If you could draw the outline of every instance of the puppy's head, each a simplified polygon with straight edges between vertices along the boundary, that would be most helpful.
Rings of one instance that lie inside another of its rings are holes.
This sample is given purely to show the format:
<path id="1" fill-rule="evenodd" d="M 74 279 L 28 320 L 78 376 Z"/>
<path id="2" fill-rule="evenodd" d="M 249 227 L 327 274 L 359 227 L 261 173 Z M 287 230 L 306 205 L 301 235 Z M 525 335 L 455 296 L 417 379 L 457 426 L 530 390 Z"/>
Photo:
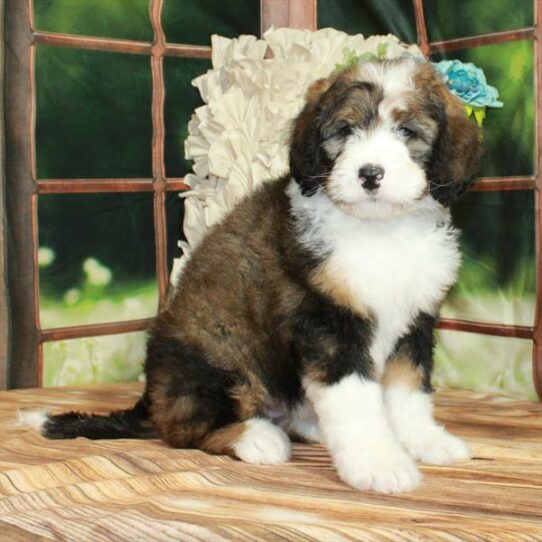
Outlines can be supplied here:
<path id="1" fill-rule="evenodd" d="M 316 81 L 307 92 L 307 103 L 295 123 L 290 154 L 290 168 L 304 195 L 309 197 L 320 189 L 346 212 L 362 218 L 386 219 L 411 209 L 428 194 L 446 207 L 454 202 L 474 179 L 481 153 L 479 128 L 468 119 L 460 101 L 450 93 L 429 63 L 420 63 L 412 58 L 387 61 L 362 63 L 328 79 Z"/>

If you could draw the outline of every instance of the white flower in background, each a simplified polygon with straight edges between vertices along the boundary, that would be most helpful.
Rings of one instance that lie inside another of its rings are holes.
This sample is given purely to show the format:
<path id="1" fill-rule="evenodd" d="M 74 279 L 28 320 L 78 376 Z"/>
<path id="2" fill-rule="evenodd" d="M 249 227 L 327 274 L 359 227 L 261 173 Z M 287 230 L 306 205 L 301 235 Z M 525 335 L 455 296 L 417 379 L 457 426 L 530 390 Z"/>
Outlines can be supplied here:
<path id="1" fill-rule="evenodd" d="M 365 53 L 383 58 L 395 58 L 406 54 L 424 57 L 417 46 L 403 44 L 394 35 L 364 37 L 360 34 L 353 36 L 331 28 L 316 31 L 270 28 L 260 40 L 254 36 L 242 36 L 232 39 L 214 35 L 212 39 L 212 68 L 191 82 L 199 91 L 205 105 L 196 109 L 188 126 L 189 135 L 185 142 L 185 158 L 193 160 L 193 174 L 186 175 L 185 180 L 192 190 L 181 195 L 186 200 L 183 228 L 189 247 L 193 248 L 201 240 L 208 228 L 230 211 L 240 199 L 265 181 L 285 174 L 288 170 L 288 144 L 293 120 L 303 107 L 306 90 L 311 83 L 320 78 L 329 76 L 338 65 L 345 62 L 345 55 L 354 53 L 358 55 Z M 176 259 L 172 275 L 173 283 L 181 271 L 183 264 Z M 272 56 L 265 58 L 268 47 L 272 52 Z"/>
<path id="2" fill-rule="evenodd" d="M 111 270 L 104 266 L 97 260 L 93 258 L 87 258 L 83 264 L 83 269 L 86 275 L 86 279 L 88 283 L 94 286 L 104 286 L 110 283 L 112 278 L 112 274 Z"/>
<path id="3" fill-rule="evenodd" d="M 38 262 L 39 268 L 45 268 L 49 266 L 55 259 L 56 255 L 52 249 L 48 247 L 39 247 L 38 252 Z"/>
<path id="4" fill-rule="evenodd" d="M 78 303 L 81 298 L 81 291 L 76 288 L 72 288 L 68 290 L 64 293 L 63 299 L 64 303 L 69 306 L 72 306 Z"/>
<path id="5" fill-rule="evenodd" d="M 89 371 L 89 363 L 87 359 L 83 360 L 79 358 L 66 357 L 63 362 L 55 380 L 55 385 L 62 385 L 66 382 L 72 382 L 84 379 L 90 382 L 94 381 L 88 376 L 92 375 L 92 370 Z"/>
<path id="6" fill-rule="evenodd" d="M 134 314 L 138 314 L 142 312 L 143 306 L 140 299 L 130 297 L 123 300 L 122 304 L 123 306 L 123 311 L 127 317 Z"/>

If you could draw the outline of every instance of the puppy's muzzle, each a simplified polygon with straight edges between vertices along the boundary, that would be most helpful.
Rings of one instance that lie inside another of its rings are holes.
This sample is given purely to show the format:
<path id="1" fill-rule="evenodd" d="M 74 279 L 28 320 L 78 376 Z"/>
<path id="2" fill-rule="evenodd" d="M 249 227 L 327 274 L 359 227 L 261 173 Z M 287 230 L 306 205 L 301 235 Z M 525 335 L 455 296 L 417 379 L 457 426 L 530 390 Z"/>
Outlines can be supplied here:
<path id="1" fill-rule="evenodd" d="M 373 192 L 377 190 L 380 186 L 380 182 L 384 176 L 384 170 L 381 166 L 370 164 L 366 164 L 360 168 L 358 172 L 358 177 L 362 183 L 362 187 L 368 192 Z"/>

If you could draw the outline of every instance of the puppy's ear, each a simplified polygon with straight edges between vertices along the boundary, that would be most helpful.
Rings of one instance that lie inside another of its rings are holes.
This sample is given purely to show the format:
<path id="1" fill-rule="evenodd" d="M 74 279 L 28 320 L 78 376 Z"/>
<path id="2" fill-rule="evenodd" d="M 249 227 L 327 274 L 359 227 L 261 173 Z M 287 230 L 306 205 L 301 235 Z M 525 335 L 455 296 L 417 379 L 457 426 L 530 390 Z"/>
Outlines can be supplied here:
<path id="1" fill-rule="evenodd" d="M 321 111 L 319 104 L 320 97 L 327 91 L 333 82 L 331 78 L 316 80 L 309 88 L 306 94 L 306 103 L 303 109 L 295 121 L 289 155 L 290 172 L 300 187 L 303 195 L 310 196 L 315 193 L 319 185 L 319 174 L 321 163 L 321 153 L 320 149 L 321 139 L 320 133 Z"/>
<path id="2" fill-rule="evenodd" d="M 439 119 L 439 133 L 435 142 L 428 173 L 431 195 L 444 206 L 449 206 L 465 193 L 467 187 L 475 181 L 479 165 L 483 152 L 481 141 L 481 131 L 474 121 L 470 120 L 467 116 L 461 101 L 450 92 L 440 79 L 439 75 L 433 71 L 428 87 L 431 101 L 436 107 Z"/>

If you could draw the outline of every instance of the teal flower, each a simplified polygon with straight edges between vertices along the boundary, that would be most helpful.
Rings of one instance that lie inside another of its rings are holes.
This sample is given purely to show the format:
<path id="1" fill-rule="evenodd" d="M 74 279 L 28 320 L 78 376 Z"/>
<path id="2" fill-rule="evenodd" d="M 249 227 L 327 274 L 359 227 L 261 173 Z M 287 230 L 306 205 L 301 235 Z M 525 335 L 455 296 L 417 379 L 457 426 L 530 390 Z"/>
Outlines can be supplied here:
<path id="1" fill-rule="evenodd" d="M 473 108 L 496 107 L 502 107 L 503 103 L 498 100 L 498 92 L 496 88 L 487 84 L 483 71 L 472 63 L 463 63 L 458 60 L 452 60 L 448 61 L 443 61 L 433 64 L 438 73 L 442 76 L 450 91 L 460 99 L 467 105 Z"/>

